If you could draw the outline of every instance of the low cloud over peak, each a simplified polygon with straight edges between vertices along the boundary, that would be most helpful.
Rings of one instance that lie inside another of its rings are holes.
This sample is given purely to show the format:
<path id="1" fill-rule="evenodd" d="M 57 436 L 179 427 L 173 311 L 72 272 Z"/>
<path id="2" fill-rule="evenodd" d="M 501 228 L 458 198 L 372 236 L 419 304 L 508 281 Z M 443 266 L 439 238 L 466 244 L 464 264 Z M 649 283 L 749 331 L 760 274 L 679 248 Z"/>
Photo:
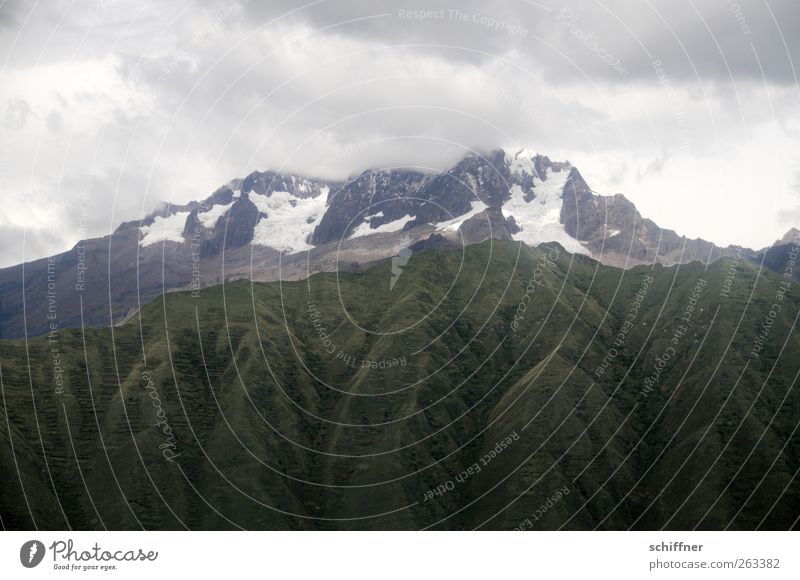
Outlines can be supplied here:
<path id="1" fill-rule="evenodd" d="M 0 263 L 6 265 L 72 247 L 80 235 L 105 235 L 123 221 L 140 218 L 163 200 L 177 203 L 203 198 L 220 184 L 261 168 L 340 178 L 374 167 L 409 165 L 437 170 L 448 166 L 466 150 L 513 143 L 573 162 L 596 191 L 625 194 L 661 225 L 717 242 L 762 246 L 783 235 L 800 206 L 796 175 L 800 161 L 795 154 L 800 118 L 796 70 L 799 39 L 784 28 L 800 18 L 796 3 L 785 1 L 753 6 L 743 3 L 631 2 L 463 2 L 456 9 L 431 3 L 403 6 L 387 2 L 328 1 L 308 3 L 204 2 L 155 7 L 123 2 L 79 2 L 71 6 L 6 3 L 0 9 L 5 66 L 0 72 L 0 117 L 5 124 L 0 161 L 0 191 L 6 204 L 0 228 L 26 231 L 5 244 Z M 706 216 L 724 202 L 729 215 L 724 223 L 709 223 Z M 80 201 L 90 181 L 91 215 L 82 215 Z"/>

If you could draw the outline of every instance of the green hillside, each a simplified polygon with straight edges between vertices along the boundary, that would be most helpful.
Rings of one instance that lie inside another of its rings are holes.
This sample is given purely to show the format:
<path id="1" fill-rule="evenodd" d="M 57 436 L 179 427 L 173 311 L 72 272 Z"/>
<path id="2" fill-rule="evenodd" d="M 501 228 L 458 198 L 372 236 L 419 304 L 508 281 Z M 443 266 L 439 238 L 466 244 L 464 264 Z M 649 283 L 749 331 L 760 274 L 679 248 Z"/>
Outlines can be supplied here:
<path id="1" fill-rule="evenodd" d="M 800 371 L 800 339 L 794 329 L 800 306 L 797 283 L 742 261 L 619 270 L 550 246 L 531 247 L 493 240 L 458 251 L 422 252 L 410 258 L 390 291 L 393 264 L 385 262 L 362 273 L 317 274 L 301 282 L 255 284 L 241 281 L 192 293 L 170 293 L 148 305 L 123 327 L 98 330 L 64 329 L 33 340 L 0 342 L 2 389 L 0 421 L 0 515 L 4 528 L 213 529 L 516 529 L 785 529 L 797 526 L 800 504 L 797 376 Z"/>

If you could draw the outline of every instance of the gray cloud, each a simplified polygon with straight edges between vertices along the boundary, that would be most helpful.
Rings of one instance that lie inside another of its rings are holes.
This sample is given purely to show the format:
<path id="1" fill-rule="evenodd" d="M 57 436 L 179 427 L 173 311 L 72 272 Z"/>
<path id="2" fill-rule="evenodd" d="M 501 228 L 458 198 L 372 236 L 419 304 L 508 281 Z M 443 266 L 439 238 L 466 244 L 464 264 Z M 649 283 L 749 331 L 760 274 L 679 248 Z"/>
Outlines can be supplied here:
<path id="1" fill-rule="evenodd" d="M 18 26 L 20 21 L 24 17 L 23 12 L 25 9 L 30 10 L 30 7 L 26 7 L 24 3 L 20 0 L 5 0 L 0 7 L 0 27 L 8 28 L 12 29 Z"/>
<path id="2" fill-rule="evenodd" d="M 0 56 L 8 57 L 8 66 L 0 72 L 0 110 L 8 130 L 0 138 L 0 193 L 5 203 L 0 232 L 27 230 L 27 251 L 72 247 L 81 225 L 90 236 L 107 234 L 123 221 L 142 217 L 161 200 L 180 202 L 206 197 L 217 185 L 256 169 L 272 168 L 339 178 L 373 167 L 402 164 L 435 169 L 445 167 L 471 148 L 501 145 L 526 146 L 577 164 L 598 191 L 626 193 L 663 224 L 689 233 L 701 226 L 701 215 L 677 212 L 649 200 L 671 198 L 673 206 L 712 188 L 724 188 L 727 196 L 747 199 L 751 185 L 729 178 L 744 166 L 771 166 L 765 196 L 772 202 L 758 209 L 761 231 L 741 225 L 755 213 L 749 206 L 727 228 L 697 232 L 722 242 L 757 243 L 775 238 L 778 211 L 787 200 L 787 181 L 778 175 L 789 163 L 785 153 L 798 136 L 800 114 L 790 57 L 797 57 L 800 38 L 783 29 L 787 50 L 769 11 L 783 27 L 798 21 L 798 8 L 792 2 L 739 3 L 745 12 L 735 14 L 729 2 L 551 2 L 459 2 L 459 16 L 440 4 L 327 0 L 301 9 L 293 2 L 201 2 L 155 6 L 125 1 L 78 2 L 64 14 L 65 5 L 41 2 L 23 29 L 29 7 L 7 2 L 0 11 L 9 31 L 0 36 Z M 10 236 L 0 251 L 0 264 L 15 263 L 20 255 L 19 236 Z M 92 211 L 87 217 L 78 200 L 90 180 Z M 411 17 L 419 9 L 436 11 L 426 21 Z M 755 56 L 765 69 L 763 80 Z"/>
<path id="3" fill-rule="evenodd" d="M 796 63 L 800 63 L 800 37 L 794 33 L 793 24 L 800 21 L 800 4 L 787 0 L 748 2 L 685 0 L 657 0 L 649 2 L 575 0 L 531 2 L 523 0 L 491 4 L 481 0 L 468 0 L 453 4 L 364 0 L 322 2 L 298 11 L 296 3 L 280 0 L 267 3 L 247 2 L 237 17 L 242 21 L 262 22 L 281 17 L 373 42 L 397 44 L 429 44 L 431 49 L 453 59 L 484 59 L 513 52 L 529 60 L 533 67 L 541 67 L 551 80 L 585 77 L 623 82 L 636 78 L 652 81 L 655 77 L 652 62 L 658 58 L 675 81 L 729 81 L 743 78 L 762 79 L 762 72 L 769 82 L 796 83 Z M 630 74 L 621 76 L 607 61 L 619 61 Z M 414 10 L 427 13 L 413 18 Z"/>

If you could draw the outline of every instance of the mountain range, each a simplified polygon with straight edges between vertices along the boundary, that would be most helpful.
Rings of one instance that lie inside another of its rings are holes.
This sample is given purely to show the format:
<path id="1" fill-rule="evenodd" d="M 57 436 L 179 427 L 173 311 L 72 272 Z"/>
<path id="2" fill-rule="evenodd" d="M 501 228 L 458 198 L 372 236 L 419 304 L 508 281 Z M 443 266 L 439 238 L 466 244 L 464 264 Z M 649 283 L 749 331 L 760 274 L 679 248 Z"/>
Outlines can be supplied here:
<path id="1" fill-rule="evenodd" d="M 524 150 L 470 153 L 452 168 L 435 174 L 406 169 L 370 170 L 340 182 L 258 171 L 222 186 L 204 200 L 181 205 L 165 204 L 142 220 L 123 223 L 109 236 L 81 241 L 68 252 L 0 270 L 0 339 L 42 335 L 54 328 L 102 327 L 121 323 L 163 292 L 193 290 L 243 278 L 255 281 L 298 280 L 316 272 L 357 271 L 404 251 L 465 246 L 490 239 L 522 241 L 531 246 L 554 241 L 570 252 L 590 256 L 605 264 L 625 268 L 646 264 L 709 263 L 726 256 L 750 261 L 781 273 L 799 236 L 794 229 L 770 248 L 755 250 L 733 246 L 722 248 L 701 239 L 688 239 L 641 216 L 634 205 L 622 195 L 605 196 L 594 193 L 575 166 Z"/>
<path id="2" fill-rule="evenodd" d="M 795 330 L 800 304 L 796 282 L 728 256 L 714 262 L 615 268 L 550 243 L 534 247 L 510 240 L 489 240 L 465 247 L 416 250 L 401 266 L 389 259 L 360 272 L 315 273 L 305 280 L 256 283 L 241 280 L 204 289 L 163 294 L 120 327 L 67 329 L 29 340 L 0 341 L 0 473 L 0 515 L 5 529 L 575 529 L 796 529 L 800 510 L 797 377 L 800 372 L 800 338 Z"/>
<path id="3" fill-rule="evenodd" d="M 402 529 L 738 530 L 798 528 L 800 505 L 797 379 L 800 373 L 798 229 L 760 251 L 687 239 L 642 217 L 626 197 L 596 195 L 574 166 L 525 151 L 469 154 L 451 169 L 436 174 L 403 169 L 373 170 L 340 182 L 263 171 L 232 181 L 201 201 L 161 207 L 141 221 L 123 223 L 108 237 L 81 241 L 69 252 L 0 271 L 0 525 L 5 529 L 277 529 L 281 530 Z"/>

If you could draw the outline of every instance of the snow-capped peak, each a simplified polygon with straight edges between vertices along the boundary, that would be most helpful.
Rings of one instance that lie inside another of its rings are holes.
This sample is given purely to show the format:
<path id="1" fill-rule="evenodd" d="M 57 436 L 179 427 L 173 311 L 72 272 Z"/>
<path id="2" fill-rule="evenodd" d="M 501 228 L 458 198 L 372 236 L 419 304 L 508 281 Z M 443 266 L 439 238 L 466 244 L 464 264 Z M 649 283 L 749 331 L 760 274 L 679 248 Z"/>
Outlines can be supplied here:
<path id="1" fill-rule="evenodd" d="M 468 156 L 452 170 L 466 186 L 456 187 L 449 181 L 409 171 L 369 172 L 364 179 L 332 184 L 304 176 L 255 171 L 220 188 L 205 201 L 172 209 L 172 215 L 158 217 L 142 227 L 140 244 L 144 247 L 160 242 L 187 243 L 187 217 L 192 215 L 200 227 L 193 235 L 205 243 L 203 251 L 216 252 L 221 248 L 239 247 L 247 243 L 291 254 L 301 252 L 346 238 L 351 240 L 375 234 L 393 234 L 408 230 L 419 236 L 430 235 L 430 226 L 444 235 L 456 234 L 465 222 L 490 209 L 486 219 L 491 220 L 502 216 L 513 219 L 515 233 L 505 233 L 532 245 L 555 240 L 573 252 L 587 253 L 586 248 L 566 232 L 562 223 L 563 189 L 570 175 L 568 163 L 554 162 L 528 148 L 497 150 L 487 157 Z M 377 201 L 393 201 L 388 210 L 361 214 Z M 500 173 L 506 180 L 493 179 L 498 173 L 492 164 L 505 164 Z M 224 232 L 217 227 L 223 217 L 226 221 Z M 421 206 L 418 198 L 430 200 L 427 206 Z M 328 195 L 333 190 L 338 193 L 329 200 Z"/>
<path id="2" fill-rule="evenodd" d="M 272 191 L 270 195 L 254 194 L 248 196 L 261 214 L 254 230 L 252 244 L 266 246 L 290 254 L 312 249 L 309 239 L 326 208 L 328 187 L 324 186 L 315 197 L 298 197 L 286 191 Z M 306 184 L 300 185 L 306 189 Z"/>
<path id="3" fill-rule="evenodd" d="M 557 242 L 570 252 L 590 255 L 589 251 L 577 240 L 567 233 L 561 221 L 561 213 L 563 202 L 563 190 L 569 177 L 569 171 L 546 169 L 545 181 L 534 176 L 533 197 L 527 197 L 520 184 L 513 184 L 510 189 L 510 197 L 502 209 L 504 215 L 513 217 L 520 230 L 514 234 L 513 238 L 534 246 L 547 242 Z"/>
<path id="4" fill-rule="evenodd" d="M 513 152 L 508 149 L 504 150 L 506 164 L 509 168 L 510 175 L 527 175 L 539 177 L 533 160 L 539 155 L 528 149 L 522 148 Z"/>

